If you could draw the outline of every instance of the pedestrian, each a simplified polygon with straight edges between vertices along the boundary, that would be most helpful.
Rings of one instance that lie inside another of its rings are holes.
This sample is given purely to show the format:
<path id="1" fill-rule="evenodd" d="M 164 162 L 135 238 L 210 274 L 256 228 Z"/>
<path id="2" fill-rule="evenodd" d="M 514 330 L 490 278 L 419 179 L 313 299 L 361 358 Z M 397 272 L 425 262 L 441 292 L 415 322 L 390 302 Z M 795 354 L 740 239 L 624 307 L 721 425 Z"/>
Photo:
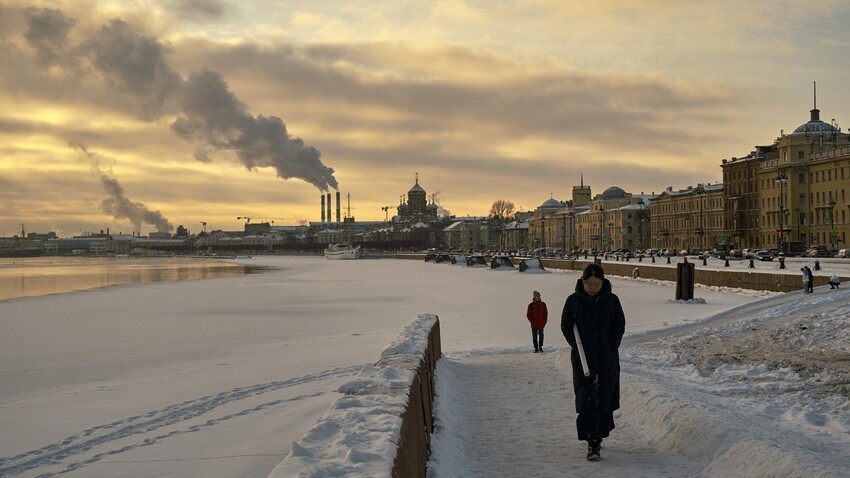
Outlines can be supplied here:
<path id="1" fill-rule="evenodd" d="M 533 290 L 533 298 L 532 302 L 528 304 L 527 311 L 527 318 L 531 326 L 532 334 L 532 338 L 534 349 L 534 353 L 543 352 L 544 329 L 548 320 L 548 312 L 546 303 L 542 301 L 540 292 Z"/>
<path id="2" fill-rule="evenodd" d="M 809 275 L 807 271 L 805 266 L 800 269 L 803 276 L 802 281 L 803 279 L 804 293 L 808 293 L 809 287 Z"/>
<path id="3" fill-rule="evenodd" d="M 814 282 L 812 270 L 807 266 L 804 266 L 805 272 L 808 277 L 808 279 L 806 283 L 807 291 L 809 293 L 813 293 L 813 282 Z"/>
<path id="4" fill-rule="evenodd" d="M 571 355 L 572 374 L 578 415 L 576 421 L 578 440 L 588 442 L 587 460 L 599 460 L 602 440 L 614 429 L 613 412 L 620 407 L 619 399 L 620 391 L 619 380 L 620 370 L 618 350 L 624 334 L 625 317 L 619 298 L 613 293 L 610 281 L 605 278 L 603 268 L 597 264 L 588 264 L 576 284 L 575 291 L 566 300 L 561 319 L 561 330 L 572 350 Z"/>
<path id="5" fill-rule="evenodd" d="M 838 289 L 840 284 L 840 278 L 836 275 L 838 274 L 833 274 L 830 279 L 828 283 L 829 284 L 831 289 Z"/>

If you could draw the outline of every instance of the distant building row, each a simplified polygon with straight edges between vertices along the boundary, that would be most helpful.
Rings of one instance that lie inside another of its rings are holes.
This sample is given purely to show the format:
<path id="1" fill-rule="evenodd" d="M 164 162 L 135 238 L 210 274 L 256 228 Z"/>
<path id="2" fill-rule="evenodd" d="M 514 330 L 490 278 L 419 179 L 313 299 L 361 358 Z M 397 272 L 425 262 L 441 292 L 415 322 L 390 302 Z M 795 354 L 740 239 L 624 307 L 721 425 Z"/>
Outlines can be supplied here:
<path id="1" fill-rule="evenodd" d="M 759 248 L 777 249 L 787 252 L 801 252 L 807 247 L 818 245 L 834 249 L 846 242 L 850 212 L 850 136 L 835 125 L 820 121 L 818 108 L 813 108 L 809 121 L 788 134 L 782 133 L 770 146 L 760 146 L 744 157 L 722 160 L 723 184 L 700 184 L 679 190 L 668 189 L 656 195 L 633 195 L 613 186 L 590 200 L 590 187 L 583 185 L 573 187 L 573 200 L 562 202 L 552 199 L 547 200 L 527 217 L 522 217 L 502 230 L 500 246 L 507 249 L 544 247 L 568 250 L 664 249 Z M 522 230 L 527 230 L 527 237 L 522 237 Z"/>

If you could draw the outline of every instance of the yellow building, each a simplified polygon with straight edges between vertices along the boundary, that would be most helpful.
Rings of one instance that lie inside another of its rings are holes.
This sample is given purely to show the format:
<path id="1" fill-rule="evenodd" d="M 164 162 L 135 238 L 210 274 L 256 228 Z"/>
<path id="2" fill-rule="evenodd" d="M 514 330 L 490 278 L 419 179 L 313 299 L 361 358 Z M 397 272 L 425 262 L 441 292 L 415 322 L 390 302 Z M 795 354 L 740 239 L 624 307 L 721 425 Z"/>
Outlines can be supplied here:
<path id="1" fill-rule="evenodd" d="M 612 186 L 589 202 L 586 210 L 573 214 L 577 250 L 597 251 L 601 252 L 622 249 L 634 250 L 647 247 L 651 236 L 649 226 L 650 210 L 646 205 L 653 196 L 631 194 L 616 186 Z"/>
<path id="2" fill-rule="evenodd" d="M 776 155 L 760 160 L 758 175 L 759 236 L 763 247 L 780 249 L 786 252 L 802 252 L 806 247 L 818 245 L 834 249 L 846 241 L 850 196 L 850 135 L 841 131 L 836 124 L 825 123 L 819 119 L 819 111 L 816 107 L 810 111 L 810 121 L 798 127 L 790 134 L 782 134 L 775 141 Z"/>
<path id="3" fill-rule="evenodd" d="M 676 191 L 669 187 L 651 201 L 651 217 L 652 243 L 654 248 L 673 251 L 688 250 L 706 250 L 724 246 L 727 242 L 724 224 L 724 197 L 722 184 L 699 184 L 699 185 Z"/>

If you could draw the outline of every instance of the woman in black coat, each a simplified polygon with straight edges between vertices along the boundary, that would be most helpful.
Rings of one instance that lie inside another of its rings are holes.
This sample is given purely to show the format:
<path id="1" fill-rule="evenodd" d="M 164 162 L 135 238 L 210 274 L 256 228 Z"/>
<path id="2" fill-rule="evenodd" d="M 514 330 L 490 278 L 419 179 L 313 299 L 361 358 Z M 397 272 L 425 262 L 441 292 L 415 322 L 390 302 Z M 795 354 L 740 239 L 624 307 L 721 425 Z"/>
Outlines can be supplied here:
<path id="1" fill-rule="evenodd" d="M 578 440 L 588 441 L 588 460 L 598 459 L 602 440 L 614 429 L 613 412 L 619 408 L 619 378 L 620 370 L 618 349 L 621 343 L 625 327 L 625 317 L 619 298 L 612 292 L 611 283 L 605 278 L 603 269 L 598 264 L 590 264 L 585 268 L 581 278 L 576 285 L 575 292 L 567 298 L 562 314 L 561 329 L 572 350 L 571 355 L 573 382 L 576 398 Z M 590 374 L 585 375 L 577 347 L 574 325 L 576 324 Z"/>

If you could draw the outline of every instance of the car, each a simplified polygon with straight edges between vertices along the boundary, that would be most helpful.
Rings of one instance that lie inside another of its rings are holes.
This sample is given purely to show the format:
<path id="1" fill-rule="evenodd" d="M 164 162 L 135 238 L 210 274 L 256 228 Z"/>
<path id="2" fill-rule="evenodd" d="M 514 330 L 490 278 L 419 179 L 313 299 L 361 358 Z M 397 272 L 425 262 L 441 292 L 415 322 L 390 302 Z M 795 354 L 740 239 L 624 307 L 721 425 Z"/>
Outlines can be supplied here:
<path id="1" fill-rule="evenodd" d="M 759 250 L 754 253 L 753 257 L 754 259 L 758 259 L 762 261 L 772 261 L 774 257 L 772 252 L 767 250 Z"/>
<path id="2" fill-rule="evenodd" d="M 822 246 L 812 246 L 806 251 L 805 255 L 808 257 L 833 257 L 833 255 L 826 247 Z"/>
<path id="3" fill-rule="evenodd" d="M 841 249 L 837 252 L 835 257 L 840 258 L 846 258 L 850 257 L 850 249 L 844 248 L 845 249 Z"/>
<path id="4" fill-rule="evenodd" d="M 733 249 L 727 253 L 727 257 L 738 258 L 744 257 L 743 256 L 743 254 L 741 250 Z"/>

